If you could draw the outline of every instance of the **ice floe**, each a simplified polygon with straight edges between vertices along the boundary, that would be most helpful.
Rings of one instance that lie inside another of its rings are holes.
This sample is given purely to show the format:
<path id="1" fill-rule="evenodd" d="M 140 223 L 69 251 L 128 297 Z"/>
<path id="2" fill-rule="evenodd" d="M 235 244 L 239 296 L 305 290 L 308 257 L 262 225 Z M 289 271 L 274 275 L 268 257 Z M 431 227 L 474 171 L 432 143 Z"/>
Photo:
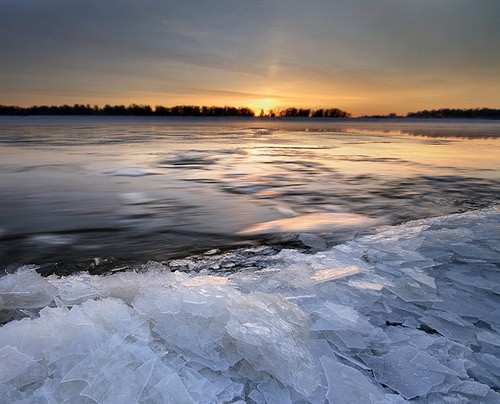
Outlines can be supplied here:
<path id="1" fill-rule="evenodd" d="M 500 211 L 496 208 L 411 222 L 399 226 L 385 227 L 322 251 L 311 253 L 290 249 L 274 252 L 263 246 L 223 253 L 209 251 L 201 260 L 183 259 L 169 264 L 149 263 L 139 270 L 98 277 L 83 273 L 65 277 L 40 277 L 31 265 L 0 278 L 0 299 L 3 324 L 0 328 L 0 401 L 99 403 L 131 402 L 222 403 L 400 403 L 410 400 L 417 403 L 491 403 L 500 402 L 500 300 Z M 248 260 L 247 270 L 224 271 L 224 263 Z"/>

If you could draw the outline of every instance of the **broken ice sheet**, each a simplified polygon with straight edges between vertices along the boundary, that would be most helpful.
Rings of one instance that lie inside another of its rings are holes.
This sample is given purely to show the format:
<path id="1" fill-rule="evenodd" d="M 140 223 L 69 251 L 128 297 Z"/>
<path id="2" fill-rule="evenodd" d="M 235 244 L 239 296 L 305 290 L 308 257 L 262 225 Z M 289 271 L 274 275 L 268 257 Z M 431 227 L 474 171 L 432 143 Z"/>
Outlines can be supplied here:
<path id="1" fill-rule="evenodd" d="M 350 265 L 344 267 L 320 270 L 316 271 L 311 277 L 312 280 L 316 282 L 324 282 L 330 280 L 341 278 L 356 274 L 360 271 L 359 267 L 354 265 Z"/>
<path id="2" fill-rule="evenodd" d="M 183 285 L 188 286 L 193 286 L 214 285 L 226 285 L 228 282 L 228 278 L 220 276 L 201 275 L 201 276 L 194 277 L 183 281 Z"/>
<path id="3" fill-rule="evenodd" d="M 176 373 L 172 373 L 162 379 L 153 387 L 151 396 L 152 402 L 176 403 L 189 404 L 196 404 L 196 403 L 182 382 L 182 381 Z"/>
<path id="4" fill-rule="evenodd" d="M 370 290 L 379 291 L 383 289 L 384 285 L 377 283 L 369 282 L 358 280 L 349 280 L 348 283 L 350 286 L 355 287 L 361 289 L 366 289 Z"/>
<path id="5" fill-rule="evenodd" d="M 428 310 L 425 315 L 420 318 L 420 321 L 427 326 L 438 331 L 442 335 L 452 340 L 460 342 L 466 345 L 475 344 L 476 332 L 476 328 L 472 322 L 464 319 L 458 315 L 449 312 L 436 310 Z"/>
<path id="6" fill-rule="evenodd" d="M 16 388 L 20 388 L 44 380 L 47 374 L 47 370 L 29 356 L 21 352 L 16 348 L 7 345 L 1 348 L 0 349 L 0 384 L 6 384 L 11 385 Z"/>
<path id="7" fill-rule="evenodd" d="M 92 276 L 83 274 L 76 278 L 62 278 L 57 281 L 58 295 L 62 302 L 69 304 L 81 303 L 89 299 L 96 298 L 99 296 L 98 290 L 92 285 Z M 48 279 L 54 279 L 54 277 Z"/>
<path id="8" fill-rule="evenodd" d="M 31 317 L 9 322 L 0 327 L 0 381 L 0 392 L 4 401 L 77 402 L 108 401 L 117 397 L 129 402 L 255 402 L 276 401 L 298 403 L 363 402 L 397 403 L 409 398 L 421 404 L 446 402 L 498 402 L 500 363 L 497 353 L 500 328 L 496 255 L 482 250 L 499 251 L 494 242 L 499 236 L 500 212 L 492 208 L 481 211 L 430 219 L 375 230 L 372 235 L 360 237 L 314 254 L 295 249 L 276 250 L 266 246 L 187 258 L 164 265 L 149 262 L 142 270 L 105 276 L 81 274 L 60 278 L 53 276 L 44 279 L 30 268 L 0 278 L 0 297 L 13 310 L 31 311 Z M 210 270 L 211 265 L 235 262 L 241 267 L 250 262 L 253 270 L 236 270 L 225 278 Z M 478 249 L 467 249 L 483 255 L 473 258 L 458 258 L 445 238 L 450 236 L 457 249 L 463 244 L 479 245 Z M 170 271 L 180 266 L 188 271 Z"/>
<path id="9" fill-rule="evenodd" d="M 319 359 L 326 375 L 328 386 L 327 397 L 330 403 L 347 404 L 355 403 L 364 404 L 372 404 L 376 402 L 383 402 L 385 397 L 381 388 L 374 385 L 372 381 L 366 375 L 355 369 L 345 365 L 328 357 L 324 356 Z"/>
<path id="10" fill-rule="evenodd" d="M 57 294 L 57 289 L 39 275 L 34 268 L 25 270 L 21 268 L 14 274 L 9 274 L 0 278 L 0 308 L 5 309 L 23 309 L 40 308 L 49 305 Z"/>
<path id="11" fill-rule="evenodd" d="M 257 387 L 258 391 L 262 394 L 265 403 L 273 403 L 288 404 L 292 404 L 289 390 L 285 388 L 273 379 L 271 379 L 266 382 L 260 383 Z"/>
<path id="12" fill-rule="evenodd" d="M 446 375 L 457 375 L 454 371 L 440 364 L 436 359 L 429 355 L 421 352 L 418 349 L 409 347 L 395 350 L 383 356 L 383 363 L 382 368 L 375 370 L 377 380 L 395 390 L 408 400 L 418 396 L 424 396 L 428 393 L 435 387 L 440 385 L 445 379 Z"/>
<path id="13" fill-rule="evenodd" d="M 94 364 L 98 366 L 94 369 L 95 375 L 92 381 L 86 380 L 89 384 L 81 391 L 80 395 L 88 397 L 99 403 L 110 402 L 138 402 L 139 397 L 149 381 L 156 361 L 155 357 L 144 362 L 144 357 L 132 358 L 126 345 L 124 352 L 115 348 L 113 350 L 113 358 L 101 358 Z M 142 355 L 147 352 L 147 347 L 143 347 L 144 353 L 139 353 Z M 119 379 L 114 375 L 120 375 Z"/>
<path id="14" fill-rule="evenodd" d="M 312 248 L 319 250 L 323 250 L 327 248 L 326 240 L 319 236 L 314 234 L 305 233 L 301 233 L 298 238 L 305 245 Z"/>
<path id="15" fill-rule="evenodd" d="M 387 339 L 381 330 L 376 328 L 360 313 L 351 307 L 346 306 L 329 302 L 326 302 L 323 307 L 314 312 L 316 320 L 311 327 L 311 331 L 320 332 L 324 335 L 324 337 L 341 351 L 349 351 L 356 352 L 367 348 L 371 339 L 376 337 L 381 343 L 384 339 Z"/>
<path id="16" fill-rule="evenodd" d="M 319 376 L 308 345 L 308 320 L 304 313 L 294 304 L 289 302 L 280 295 L 273 296 L 256 292 L 242 297 L 229 307 L 231 317 L 226 327 L 230 335 L 234 338 L 237 350 L 256 370 L 269 372 L 277 378 L 285 385 L 291 386 L 298 392 L 306 395 L 311 393 L 318 387 Z"/>

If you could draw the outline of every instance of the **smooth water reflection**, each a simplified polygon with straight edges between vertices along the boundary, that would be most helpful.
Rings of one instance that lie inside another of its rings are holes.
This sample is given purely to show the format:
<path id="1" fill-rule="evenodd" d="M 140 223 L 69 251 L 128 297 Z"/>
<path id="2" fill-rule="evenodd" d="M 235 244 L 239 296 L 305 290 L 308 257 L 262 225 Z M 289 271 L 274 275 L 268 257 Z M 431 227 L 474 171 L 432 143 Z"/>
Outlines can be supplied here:
<path id="1" fill-rule="evenodd" d="M 62 262 L 99 257 L 116 257 L 124 260 L 165 259 L 199 250 L 249 242 L 245 230 L 266 222 L 295 218 L 293 223 L 304 223 L 304 230 L 294 225 L 292 232 L 315 232 L 306 218 L 336 213 L 364 215 L 376 220 L 392 223 L 482 207 L 497 203 L 500 193 L 500 124 L 489 121 L 420 121 L 402 120 L 369 122 L 363 121 L 171 119 L 111 118 L 109 117 L 0 118 L 0 182 L 1 196 L 0 227 L 0 265 L 24 262 Z M 329 231 L 323 222 L 319 231 Z"/>

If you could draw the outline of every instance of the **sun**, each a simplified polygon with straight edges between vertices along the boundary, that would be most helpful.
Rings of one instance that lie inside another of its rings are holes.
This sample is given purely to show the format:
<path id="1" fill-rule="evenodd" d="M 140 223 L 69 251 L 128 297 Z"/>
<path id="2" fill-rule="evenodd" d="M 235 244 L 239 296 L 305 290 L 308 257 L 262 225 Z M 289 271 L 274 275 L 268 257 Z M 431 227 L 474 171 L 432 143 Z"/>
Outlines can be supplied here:
<path id="1" fill-rule="evenodd" d="M 251 106 L 256 116 L 258 116 L 262 113 L 260 112 L 263 111 L 264 115 L 268 115 L 270 111 L 274 108 L 276 108 L 277 104 L 276 100 L 268 98 L 264 99 L 260 99 L 251 104 Z"/>

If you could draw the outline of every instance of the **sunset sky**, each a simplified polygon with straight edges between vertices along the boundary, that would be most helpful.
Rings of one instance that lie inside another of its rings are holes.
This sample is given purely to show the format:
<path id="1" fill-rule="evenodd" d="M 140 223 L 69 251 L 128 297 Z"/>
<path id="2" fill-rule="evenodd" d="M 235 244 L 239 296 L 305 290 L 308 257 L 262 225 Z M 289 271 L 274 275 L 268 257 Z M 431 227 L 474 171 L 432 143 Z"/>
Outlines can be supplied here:
<path id="1" fill-rule="evenodd" d="M 89 103 L 101 105 L 139 103 L 170 106 L 180 104 L 248 106 L 257 110 L 280 107 L 339 107 L 356 115 L 411 111 L 445 107 L 500 107 L 500 0 L 494 0 L 286 0 L 261 1 L 239 0 L 186 0 L 182 1 L 154 0 L 133 1 L 129 0 L 0 0 L 0 104 L 27 106 L 37 104 Z"/>

